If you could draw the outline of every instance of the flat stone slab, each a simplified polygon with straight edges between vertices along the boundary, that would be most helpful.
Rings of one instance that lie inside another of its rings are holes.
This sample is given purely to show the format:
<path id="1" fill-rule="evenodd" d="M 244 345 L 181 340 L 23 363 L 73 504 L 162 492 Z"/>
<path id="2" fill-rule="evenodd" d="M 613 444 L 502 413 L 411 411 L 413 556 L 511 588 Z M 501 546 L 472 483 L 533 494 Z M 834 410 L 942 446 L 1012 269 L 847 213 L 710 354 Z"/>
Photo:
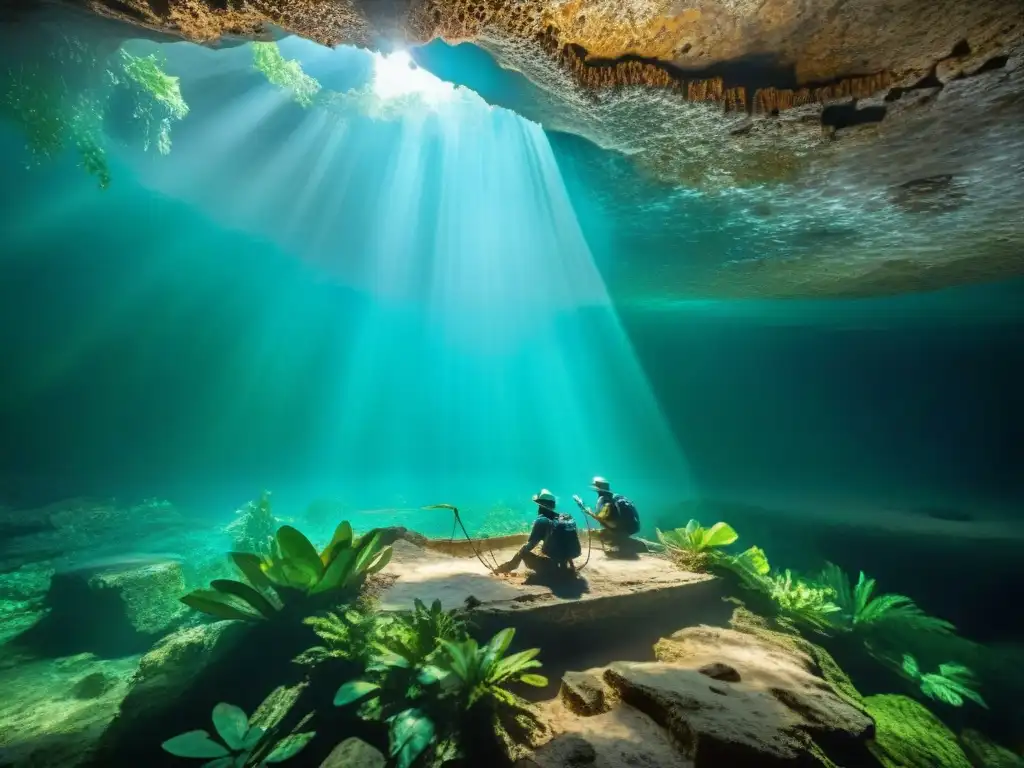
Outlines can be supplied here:
<path id="1" fill-rule="evenodd" d="M 388 570 L 398 577 L 396 583 L 382 594 L 382 609 L 395 611 L 410 609 L 416 597 L 428 604 L 438 598 L 446 608 L 462 607 L 469 601 L 481 610 L 513 612 L 563 604 L 583 603 L 603 599 L 673 590 L 714 581 L 714 576 L 681 571 L 663 557 L 642 553 L 635 559 L 612 559 L 597 547 L 592 550 L 590 560 L 577 579 L 543 582 L 522 565 L 512 574 L 498 576 L 491 573 L 472 553 L 455 556 L 439 550 L 431 541 L 425 548 L 404 540 L 394 543 L 395 553 Z M 514 546 L 482 550 L 483 558 L 504 562 L 512 557 L 518 547 Z"/>
<path id="2" fill-rule="evenodd" d="M 542 647 L 543 673 L 552 681 L 548 688 L 520 692 L 537 700 L 557 696 L 559 679 L 567 670 L 603 666 L 617 660 L 654 661 L 654 643 L 682 627 L 703 624 L 726 627 L 731 613 L 722 581 L 712 576 L 683 571 L 661 556 L 640 553 L 635 559 L 612 559 L 596 544 L 586 566 L 576 579 L 543 580 L 523 566 L 510 575 L 496 576 L 475 557 L 468 545 L 457 551 L 450 543 L 399 540 L 394 543 L 395 553 L 387 572 L 398 577 L 381 595 L 382 609 L 392 611 L 409 610 L 417 598 L 428 604 L 438 599 L 446 609 L 471 607 L 471 630 L 481 643 L 508 626 L 516 630 L 512 650 Z M 493 561 L 500 563 L 509 560 L 521 543 L 521 538 L 493 549 Z M 491 563 L 491 551 L 484 549 L 481 555 Z"/>

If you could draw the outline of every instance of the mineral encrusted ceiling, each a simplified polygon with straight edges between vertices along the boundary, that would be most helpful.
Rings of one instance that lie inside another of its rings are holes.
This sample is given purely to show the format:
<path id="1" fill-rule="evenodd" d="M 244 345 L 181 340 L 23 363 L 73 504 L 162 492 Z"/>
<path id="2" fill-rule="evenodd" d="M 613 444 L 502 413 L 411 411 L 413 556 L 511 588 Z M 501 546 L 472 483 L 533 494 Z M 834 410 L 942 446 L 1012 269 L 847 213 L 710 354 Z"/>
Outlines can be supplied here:
<path id="1" fill-rule="evenodd" d="M 710 195 L 743 193 L 750 230 L 779 247 L 789 258 L 744 259 L 700 275 L 676 271 L 670 262 L 650 271 L 654 281 L 671 281 L 681 295 L 752 296 L 863 295 L 921 290 L 1024 273 L 1024 0 L 694 0 L 388 0 L 64 0 L 150 30 L 209 44 L 222 36 L 260 38 L 271 24 L 320 43 L 389 46 L 433 40 L 471 41 L 488 51 L 502 67 L 521 73 L 531 84 L 531 98 L 514 108 L 551 129 L 575 133 L 631 157 L 636 166 L 666 185 L 667 198 L 686 188 Z M 829 239 L 793 247 L 777 237 L 781 225 L 790 234 L 837 223 L 860 234 L 839 243 Z M 627 195 L 613 202 L 624 221 L 638 214 Z M 500 93 L 483 96 L 500 103 Z"/>

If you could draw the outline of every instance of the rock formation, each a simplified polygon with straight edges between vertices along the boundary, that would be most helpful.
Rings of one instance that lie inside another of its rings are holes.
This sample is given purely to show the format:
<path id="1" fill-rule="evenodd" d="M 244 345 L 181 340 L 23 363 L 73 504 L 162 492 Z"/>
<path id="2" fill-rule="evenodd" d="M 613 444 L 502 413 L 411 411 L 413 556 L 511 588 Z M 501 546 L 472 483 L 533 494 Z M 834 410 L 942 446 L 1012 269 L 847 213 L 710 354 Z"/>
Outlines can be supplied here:
<path id="1" fill-rule="evenodd" d="M 66 4 L 129 23 L 136 34 L 214 44 L 235 39 L 264 39 L 273 25 L 325 45 L 354 44 L 385 48 L 434 40 L 469 41 L 488 51 L 504 69 L 525 76 L 531 93 L 514 108 L 548 128 L 581 135 L 603 148 L 625 153 L 642 172 L 663 184 L 719 195 L 741 187 L 753 205 L 737 205 L 731 223 L 766 251 L 701 269 L 684 261 L 661 265 L 656 275 L 642 259 L 630 279 L 641 292 L 645 280 L 670 290 L 672 297 L 853 297 L 918 291 L 1024 274 L 1019 168 L 1024 159 L 1022 61 L 1024 57 L 1024 2 L 1017 0 L 938 1 L 829 0 L 810 4 L 793 0 L 739 0 L 676 4 L 660 0 L 409 0 L 388 3 L 354 0 L 62 0 Z M 638 233 L 629 250 L 637 254 L 653 248 L 662 223 L 644 211 L 644 199 L 631 191 L 636 182 L 604 178 L 617 227 Z M 766 184 L 783 203 L 764 217 Z M 666 192 L 659 207 L 677 214 L 674 192 Z M 505 96 L 497 90 L 481 95 L 502 106 Z"/>
<path id="2" fill-rule="evenodd" d="M 829 765 L 825 756 L 843 765 L 871 764 L 867 746 L 874 733 L 874 723 L 863 710 L 844 700 L 823 678 L 814 660 L 807 654 L 743 632 L 702 626 L 684 629 L 658 643 L 655 662 L 617 662 L 603 669 L 565 675 L 559 700 L 545 705 L 555 738 L 522 766 L 643 764 L 673 766 L 766 766 Z M 632 749 L 647 762 L 636 763 L 625 753 Z M 572 751 L 576 763 L 566 757 Z"/>

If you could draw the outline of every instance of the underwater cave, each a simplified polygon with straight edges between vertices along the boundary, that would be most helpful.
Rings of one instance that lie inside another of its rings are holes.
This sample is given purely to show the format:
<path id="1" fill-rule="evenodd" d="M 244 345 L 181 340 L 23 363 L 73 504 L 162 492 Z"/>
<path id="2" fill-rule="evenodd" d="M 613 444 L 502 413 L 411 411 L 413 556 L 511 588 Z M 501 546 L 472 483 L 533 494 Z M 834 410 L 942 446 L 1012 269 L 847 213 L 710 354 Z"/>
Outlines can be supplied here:
<path id="1" fill-rule="evenodd" d="M 671 7 L 653 0 L 399 3 L 251 0 L 18 0 L 0 11 L 0 631 L 0 767 L 117 766 L 464 768 L 837 766 L 845 768 L 1005 768 L 1024 765 L 1024 621 L 1014 607 L 1024 583 L 1024 400 L 1024 6 L 1015 2 L 828 0 L 809 9 L 793 0 Z"/>

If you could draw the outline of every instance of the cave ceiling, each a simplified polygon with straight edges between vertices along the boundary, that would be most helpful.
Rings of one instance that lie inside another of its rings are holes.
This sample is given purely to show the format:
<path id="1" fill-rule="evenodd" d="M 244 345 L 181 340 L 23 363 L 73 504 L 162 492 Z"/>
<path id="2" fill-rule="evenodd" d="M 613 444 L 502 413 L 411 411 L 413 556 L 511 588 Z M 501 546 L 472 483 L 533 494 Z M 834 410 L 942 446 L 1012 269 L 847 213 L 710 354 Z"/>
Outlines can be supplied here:
<path id="1" fill-rule="evenodd" d="M 162 35 L 213 45 L 224 39 L 264 39 L 274 26 L 325 45 L 353 44 L 384 49 L 433 41 L 472 42 L 524 84 L 512 105 L 505 91 L 480 94 L 556 132 L 575 134 L 623 158 L 650 183 L 630 187 L 621 163 L 599 164 L 595 193 L 629 239 L 635 281 L 684 297 L 868 296 L 920 291 L 1024 275 L 1024 0 L 525 0 L 63 0 L 69 4 Z M 696 199 L 720 211 L 728 235 L 748 243 L 741 255 L 702 266 L 685 252 L 699 223 L 685 210 Z"/>

